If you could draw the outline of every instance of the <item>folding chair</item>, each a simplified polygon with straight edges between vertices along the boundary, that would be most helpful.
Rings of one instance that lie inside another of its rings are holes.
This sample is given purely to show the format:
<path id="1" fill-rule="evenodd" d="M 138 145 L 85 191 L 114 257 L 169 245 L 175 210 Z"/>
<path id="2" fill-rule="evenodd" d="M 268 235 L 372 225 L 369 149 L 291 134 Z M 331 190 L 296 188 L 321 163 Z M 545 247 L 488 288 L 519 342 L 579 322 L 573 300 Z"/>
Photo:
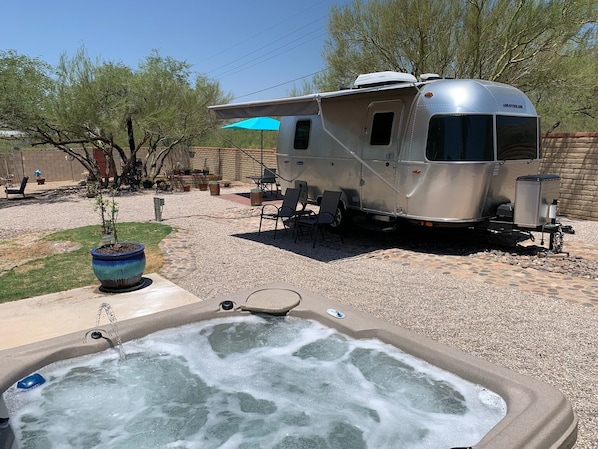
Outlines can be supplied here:
<path id="1" fill-rule="evenodd" d="M 261 233 L 262 223 L 263 219 L 275 220 L 276 222 L 274 230 L 274 239 L 276 236 L 277 228 L 279 219 L 283 224 L 283 228 L 286 233 L 287 225 L 284 219 L 288 220 L 294 217 L 297 212 L 297 205 L 300 197 L 301 189 L 293 188 L 287 188 L 284 197 L 282 205 L 278 207 L 272 204 L 266 204 L 262 207 L 258 235 Z"/>
<path id="2" fill-rule="evenodd" d="M 269 190 L 271 194 L 275 194 L 278 195 L 279 191 L 279 185 L 278 181 L 276 177 L 276 168 L 264 168 L 263 175 L 261 181 L 263 190 Z M 273 190 L 276 189 L 276 191 Z"/>
<path id="3" fill-rule="evenodd" d="M 324 191 L 322 197 L 320 205 L 320 209 L 317 214 L 313 213 L 309 215 L 299 215 L 295 221 L 295 243 L 302 228 L 308 228 L 312 234 L 313 243 L 312 247 L 315 247 L 318 230 L 324 239 L 323 229 L 325 226 L 333 224 L 336 219 L 336 215 L 342 192 L 338 191 Z M 338 228 L 341 242 L 345 243 L 340 228 Z"/>

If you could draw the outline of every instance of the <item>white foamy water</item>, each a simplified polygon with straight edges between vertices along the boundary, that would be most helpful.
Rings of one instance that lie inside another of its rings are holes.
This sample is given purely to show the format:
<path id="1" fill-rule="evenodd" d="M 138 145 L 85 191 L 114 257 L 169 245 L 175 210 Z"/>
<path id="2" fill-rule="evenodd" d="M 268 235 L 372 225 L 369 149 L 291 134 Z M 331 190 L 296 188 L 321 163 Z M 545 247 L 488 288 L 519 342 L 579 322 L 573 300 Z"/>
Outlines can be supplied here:
<path id="1" fill-rule="evenodd" d="M 316 322 L 291 318 L 253 318 L 219 319 L 159 332 L 140 340 L 125 343 L 126 360 L 122 361 L 115 350 L 50 365 L 39 371 L 48 382 L 27 392 L 12 388 L 4 395 L 10 414 L 10 420 L 21 448 L 230 448 L 251 449 L 316 448 L 345 449 L 380 448 L 445 448 L 474 445 L 506 414 L 506 405 L 500 396 L 375 340 L 354 340 Z"/>

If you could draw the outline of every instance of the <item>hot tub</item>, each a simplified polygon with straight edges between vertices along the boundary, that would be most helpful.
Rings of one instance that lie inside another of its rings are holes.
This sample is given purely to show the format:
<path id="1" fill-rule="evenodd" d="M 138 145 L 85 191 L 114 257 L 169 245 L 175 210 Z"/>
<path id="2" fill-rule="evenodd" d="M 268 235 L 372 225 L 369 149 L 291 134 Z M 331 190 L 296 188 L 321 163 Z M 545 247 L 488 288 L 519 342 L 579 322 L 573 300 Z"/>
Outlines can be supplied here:
<path id="1" fill-rule="evenodd" d="M 546 384 L 476 358 L 367 315 L 349 307 L 287 284 L 275 283 L 260 288 L 247 290 L 206 301 L 118 323 L 118 333 L 123 342 L 135 340 L 157 331 L 218 319 L 258 316 L 283 316 L 292 319 L 312 320 L 328 328 L 335 329 L 343 335 L 360 340 L 377 339 L 423 361 L 500 396 L 506 405 L 506 414 L 476 442 L 469 442 L 447 446 L 451 447 L 548 449 L 573 447 L 577 433 L 577 419 L 568 400 L 557 390 Z M 102 338 L 92 338 L 93 329 L 80 333 L 76 333 L 13 349 L 0 352 L 0 392 L 12 389 L 17 381 L 55 362 L 107 350 L 118 345 L 114 329 L 106 327 L 99 330 Z M 10 425 L 0 430 L 0 449 L 11 449 L 18 446 Z M 0 419 L 2 411 L 4 403 L 0 403 Z M 370 410 L 370 414 L 377 414 L 377 410 Z"/>

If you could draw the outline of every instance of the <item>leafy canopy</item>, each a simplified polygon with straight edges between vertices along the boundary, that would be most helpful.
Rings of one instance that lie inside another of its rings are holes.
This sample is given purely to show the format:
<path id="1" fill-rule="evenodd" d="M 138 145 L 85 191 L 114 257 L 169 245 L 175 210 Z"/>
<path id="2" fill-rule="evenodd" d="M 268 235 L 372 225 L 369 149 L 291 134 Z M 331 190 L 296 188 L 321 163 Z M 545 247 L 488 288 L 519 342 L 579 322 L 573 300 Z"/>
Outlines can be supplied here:
<path id="1" fill-rule="evenodd" d="M 331 90 L 349 86 L 360 73 L 390 70 L 417 74 L 436 73 L 447 77 L 484 79 L 515 85 L 530 95 L 541 113 L 546 114 L 544 122 L 550 124 L 559 121 L 570 130 L 586 127 L 596 128 L 598 87 L 597 69 L 598 41 L 598 2 L 594 0 L 434 0 L 353 0 L 351 4 L 332 7 L 328 26 L 330 33 L 323 52 L 328 70 L 316 78 L 315 83 L 319 90 Z"/>
<path id="2" fill-rule="evenodd" d="M 50 145 L 63 151 L 80 161 L 93 177 L 99 179 L 99 170 L 93 158 L 93 148 L 102 148 L 117 186 L 125 174 L 135 166 L 138 152 L 144 148 L 143 170 L 146 176 L 155 177 L 160 171 L 169 152 L 178 146 L 186 146 L 210 132 L 211 128 L 207 110 L 207 105 L 226 102 L 230 97 L 222 93 L 218 83 L 200 75 L 193 77 L 189 63 L 169 57 L 162 57 L 156 50 L 142 62 L 135 70 L 120 63 L 91 60 L 87 55 L 83 47 L 73 57 L 63 55 L 53 74 L 50 68 L 38 60 L 8 52 L 0 53 L 0 79 L 5 87 L 0 94 L 0 127 L 25 132 L 32 145 Z M 17 85 L 27 85 L 23 91 L 11 88 Z"/>

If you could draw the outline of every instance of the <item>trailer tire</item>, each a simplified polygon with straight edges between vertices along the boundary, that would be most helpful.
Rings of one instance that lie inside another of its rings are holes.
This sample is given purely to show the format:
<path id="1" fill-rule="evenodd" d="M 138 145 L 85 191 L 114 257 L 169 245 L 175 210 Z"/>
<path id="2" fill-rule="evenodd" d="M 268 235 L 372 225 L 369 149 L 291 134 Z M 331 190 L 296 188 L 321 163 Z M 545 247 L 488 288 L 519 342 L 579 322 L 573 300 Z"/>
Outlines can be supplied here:
<path id="1" fill-rule="evenodd" d="M 345 228 L 348 221 L 348 215 L 347 211 L 342 203 L 343 202 L 339 202 L 336 212 L 334 222 L 328 226 L 333 230 L 340 230 Z"/>
<path id="2" fill-rule="evenodd" d="M 550 235 L 550 249 L 553 253 L 557 254 L 562 252 L 564 243 L 564 235 L 563 231 L 559 229 L 558 231 Z"/>

